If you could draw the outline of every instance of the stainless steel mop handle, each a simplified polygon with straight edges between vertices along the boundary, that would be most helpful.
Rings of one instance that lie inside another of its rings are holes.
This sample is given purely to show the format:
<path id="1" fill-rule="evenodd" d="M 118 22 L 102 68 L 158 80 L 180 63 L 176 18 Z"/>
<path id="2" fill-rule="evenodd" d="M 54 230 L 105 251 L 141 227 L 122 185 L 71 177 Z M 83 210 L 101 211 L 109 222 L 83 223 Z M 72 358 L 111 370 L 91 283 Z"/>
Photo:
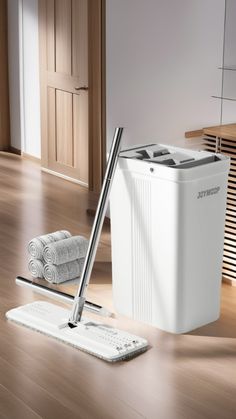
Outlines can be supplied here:
<path id="1" fill-rule="evenodd" d="M 76 325 L 80 321 L 85 301 L 85 295 L 87 286 L 88 286 L 98 245 L 98 244 L 108 202 L 110 190 L 118 159 L 120 149 L 122 133 L 123 133 L 123 128 L 116 128 L 114 134 L 106 170 L 96 212 L 91 234 L 88 248 L 81 276 L 80 283 L 77 294 L 74 299 L 72 310 L 69 321 L 70 326 Z"/>

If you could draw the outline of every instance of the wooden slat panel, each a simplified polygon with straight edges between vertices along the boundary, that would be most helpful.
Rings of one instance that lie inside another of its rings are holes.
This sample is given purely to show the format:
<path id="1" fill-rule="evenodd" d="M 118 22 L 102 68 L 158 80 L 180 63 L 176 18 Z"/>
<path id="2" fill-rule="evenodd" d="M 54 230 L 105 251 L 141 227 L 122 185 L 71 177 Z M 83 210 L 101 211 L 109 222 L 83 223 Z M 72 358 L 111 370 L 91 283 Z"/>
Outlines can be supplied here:
<path id="1" fill-rule="evenodd" d="M 234 153 L 226 148 L 225 147 L 221 147 L 221 151 L 222 153 L 227 155 L 231 157 L 232 157 L 232 161 L 234 164 L 234 160 L 236 159 L 236 157 L 235 153 Z"/>
<path id="2" fill-rule="evenodd" d="M 206 135 L 211 135 L 215 137 L 223 138 L 235 141 L 236 137 L 236 124 L 224 124 L 226 125 L 222 125 L 216 126 L 203 128 L 203 134 Z"/>
<path id="3" fill-rule="evenodd" d="M 225 263 L 223 263 L 223 273 L 226 273 L 234 277 L 235 277 L 235 273 L 234 270 L 231 269 L 231 266 Z"/>
<path id="4" fill-rule="evenodd" d="M 63 164 L 67 166 L 73 167 L 74 163 L 73 159 L 74 157 L 74 151 L 73 130 L 72 125 L 73 119 L 73 106 L 72 99 L 73 95 L 70 93 L 64 92 L 60 90 L 56 90 L 56 161 Z"/>
<path id="5" fill-rule="evenodd" d="M 235 280 L 235 274 L 234 272 L 224 268 L 223 267 L 223 271 L 222 272 L 224 276 L 224 277 L 228 278 L 227 277 L 233 280 Z"/>
<path id="6" fill-rule="evenodd" d="M 228 177 L 229 181 L 236 183 L 236 180 L 235 173 L 231 172 L 229 172 L 229 176 Z"/>
<path id="7" fill-rule="evenodd" d="M 230 219 L 230 217 L 226 216 L 225 219 L 225 227 L 226 229 L 232 227 L 230 228 L 235 228 L 235 224 L 234 220 Z"/>
<path id="8" fill-rule="evenodd" d="M 234 193 L 233 195 L 233 192 L 229 190 L 227 192 L 227 205 L 230 204 L 230 205 L 235 206 L 236 204 L 236 197 Z"/>
<path id="9" fill-rule="evenodd" d="M 203 144 L 208 148 L 213 148 L 211 149 L 215 150 L 215 144 L 212 144 L 208 142 L 204 141 Z"/>
<path id="10" fill-rule="evenodd" d="M 232 216 L 235 216 L 236 214 L 236 210 L 235 206 L 228 204 L 227 203 L 227 208 L 226 213 Z"/>
<path id="11" fill-rule="evenodd" d="M 221 151 L 228 154 L 229 153 L 230 155 L 230 152 L 235 159 L 236 156 L 236 150 L 232 147 L 230 147 L 226 145 L 222 142 L 221 143 Z"/>
<path id="12" fill-rule="evenodd" d="M 223 256 L 223 262 L 225 267 L 228 268 L 233 271 L 236 272 L 236 261 L 232 259 L 225 256 Z"/>
<path id="13" fill-rule="evenodd" d="M 228 182 L 227 205 L 226 213 L 225 230 L 224 250 L 223 261 L 223 275 L 232 279 L 236 280 L 236 150 L 235 143 L 232 139 L 236 140 L 235 133 L 236 124 L 223 127 L 211 127 L 210 130 L 205 130 L 204 133 L 209 132 L 207 133 L 213 134 L 217 132 L 220 137 L 219 132 L 223 133 L 227 132 L 227 140 L 221 137 L 221 152 L 226 155 L 230 156 L 231 160 L 231 164 Z M 216 138 L 213 136 L 204 136 L 203 140 L 204 148 L 209 151 L 214 152 L 215 150 Z"/>
<path id="14" fill-rule="evenodd" d="M 230 232 L 225 231 L 225 238 L 230 239 L 228 240 L 236 241 L 236 235 L 235 234 L 231 234 Z"/>
<path id="15" fill-rule="evenodd" d="M 227 240 L 229 239 L 225 238 L 225 242 L 224 249 L 228 251 L 229 251 L 229 250 L 233 252 L 231 253 L 235 253 L 236 251 L 236 242 L 232 240 Z"/>
<path id="16" fill-rule="evenodd" d="M 212 143 L 208 141 L 207 141 L 202 142 L 208 147 L 215 149 L 215 142 L 212 142 Z"/>
<path id="17" fill-rule="evenodd" d="M 236 189 L 228 188 L 227 195 L 227 203 L 229 198 L 232 202 L 234 202 L 235 204 L 236 200 L 235 202 L 236 197 L 235 190 Z"/>
<path id="18" fill-rule="evenodd" d="M 208 147 L 204 147 L 204 150 L 212 153 L 213 152 L 215 152 L 215 150 L 211 149 Z"/>
<path id="19" fill-rule="evenodd" d="M 235 208 L 236 211 L 236 201 L 232 202 L 231 200 L 227 199 L 227 206 L 228 206 L 230 202 L 230 206 Z"/>
<path id="20" fill-rule="evenodd" d="M 231 252 L 233 256 L 231 257 L 235 257 L 236 251 L 236 247 L 226 243 L 225 241 L 224 248 L 224 252 Z"/>
<path id="21" fill-rule="evenodd" d="M 235 227 L 230 227 L 226 225 L 225 228 L 225 233 L 228 233 L 232 235 L 235 235 Z"/>
<path id="22" fill-rule="evenodd" d="M 227 256 L 233 255 L 231 256 L 235 258 L 236 256 L 236 248 L 231 246 L 228 246 L 225 242 L 224 247 L 224 254 Z"/>
<path id="23" fill-rule="evenodd" d="M 231 172 L 232 173 L 229 173 L 228 179 L 228 183 L 232 183 L 231 184 L 233 188 L 235 184 L 236 186 L 236 172 L 235 174 Z"/>
<path id="24" fill-rule="evenodd" d="M 230 192 L 234 194 L 235 193 L 236 185 L 233 183 L 232 182 L 228 182 L 228 188 L 229 192 Z"/>
<path id="25" fill-rule="evenodd" d="M 71 74 L 72 48 L 71 45 L 72 41 L 71 26 L 72 13 L 71 6 L 71 0 L 55 0 L 55 26 L 56 48 L 56 72 L 67 74 Z"/>
<path id="26" fill-rule="evenodd" d="M 235 261 L 236 257 L 236 251 L 233 247 L 233 249 L 229 247 L 230 248 L 226 248 L 226 245 L 224 248 L 224 257 L 228 257 L 234 259 Z"/>
<path id="27" fill-rule="evenodd" d="M 222 153 L 231 157 L 232 157 L 232 164 L 235 164 L 236 154 L 236 152 L 235 152 L 227 147 L 221 145 L 221 151 Z M 215 152 L 215 142 L 213 143 L 206 141 L 203 142 L 203 143 L 205 146 L 205 151 L 206 149 L 212 152 Z"/>
<path id="28" fill-rule="evenodd" d="M 232 222 L 235 222 L 236 225 L 236 217 L 235 212 L 233 215 L 232 213 L 230 214 L 227 210 L 226 213 L 226 219 L 227 219 Z"/>
<path id="29" fill-rule="evenodd" d="M 88 96 L 85 91 L 78 95 L 73 95 L 73 118 L 74 136 L 75 152 L 76 160 L 75 164 L 79 171 L 79 177 L 83 182 L 88 183 Z"/>
<path id="30" fill-rule="evenodd" d="M 72 75 L 79 77 L 79 81 L 81 85 L 88 85 L 88 0 L 72 0 L 72 57 Z"/>
<path id="31" fill-rule="evenodd" d="M 232 227 L 236 227 L 236 222 L 235 217 L 230 217 L 227 213 L 225 219 L 226 226 L 228 225 Z"/>
<path id="32" fill-rule="evenodd" d="M 234 237 L 226 236 L 225 234 L 225 245 L 229 244 L 228 245 L 236 247 L 236 237 L 232 236 Z"/>
<path id="33" fill-rule="evenodd" d="M 236 203 L 236 196 L 232 194 L 229 192 L 228 191 L 227 198 L 227 203 L 228 201 L 231 205 L 235 205 Z"/>
<path id="34" fill-rule="evenodd" d="M 224 269 L 231 273 L 232 277 L 234 275 L 235 277 L 236 273 L 236 266 L 234 266 L 231 262 L 230 260 L 230 263 L 225 261 L 223 263 Z"/>
<path id="35" fill-rule="evenodd" d="M 208 147 L 204 146 L 204 150 L 212 153 L 215 153 L 215 147 L 213 148 L 212 146 L 212 148 L 208 146 L 206 146 Z"/>
<path id="36" fill-rule="evenodd" d="M 231 150 L 234 151 L 234 143 L 231 142 L 233 141 L 222 139 L 221 142 L 222 145 L 227 147 Z"/>
<path id="37" fill-rule="evenodd" d="M 206 134 L 203 138 L 203 142 L 204 141 L 214 142 L 214 144 L 216 140 L 215 137 L 210 136 L 206 136 Z"/>
<path id="38" fill-rule="evenodd" d="M 227 215 L 233 217 L 235 217 L 236 213 L 236 207 L 227 203 L 226 212 Z"/>
<path id="39" fill-rule="evenodd" d="M 212 146 L 212 148 L 205 145 L 204 146 L 204 150 L 210 152 L 211 153 L 215 153 L 216 151 L 215 152 L 215 147 L 213 148 Z"/>
<path id="40" fill-rule="evenodd" d="M 204 138 L 203 142 L 209 146 L 210 147 L 215 147 L 215 140 L 208 139 Z"/>
<path id="41" fill-rule="evenodd" d="M 225 222 L 226 229 L 227 227 L 235 229 L 235 222 L 232 222 L 226 218 L 226 224 Z"/>

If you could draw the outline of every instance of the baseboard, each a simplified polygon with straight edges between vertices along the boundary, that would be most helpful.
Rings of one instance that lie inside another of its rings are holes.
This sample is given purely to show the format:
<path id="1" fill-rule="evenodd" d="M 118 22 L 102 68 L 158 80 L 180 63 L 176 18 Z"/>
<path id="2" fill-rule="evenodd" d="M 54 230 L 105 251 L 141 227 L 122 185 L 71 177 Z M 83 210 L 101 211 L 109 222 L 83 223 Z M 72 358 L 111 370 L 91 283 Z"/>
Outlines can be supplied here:
<path id="1" fill-rule="evenodd" d="M 81 186 L 87 187 L 88 189 L 88 184 L 87 184 L 84 182 L 77 180 L 65 175 L 59 173 L 43 167 L 42 166 L 41 170 L 46 173 L 59 177 L 65 180 L 69 181 L 73 183 L 75 183 Z"/>
<path id="2" fill-rule="evenodd" d="M 10 153 L 18 155 L 22 155 L 22 154 L 21 150 L 12 146 L 11 146 L 6 150 L 4 150 Z"/>
<path id="3" fill-rule="evenodd" d="M 39 163 L 41 163 L 41 159 L 24 152 L 23 152 L 19 149 L 12 146 L 11 146 L 6 150 L 4 151 L 14 154 L 19 155 L 26 159 Z"/>
<path id="4" fill-rule="evenodd" d="M 33 161 L 37 163 L 41 163 L 41 159 L 37 157 L 36 157 L 24 152 L 21 153 L 21 154 L 23 158 Z"/>
<path id="5" fill-rule="evenodd" d="M 6 150 L 3 150 L 6 152 L 21 156 L 26 159 L 39 163 L 41 163 L 41 159 L 24 152 L 23 152 L 19 149 L 15 147 L 11 146 Z"/>
<path id="6" fill-rule="evenodd" d="M 95 217 L 96 210 L 92 208 L 87 208 L 86 212 L 88 216 Z M 104 220 L 104 224 L 109 225 L 110 225 L 110 218 L 106 216 L 105 216 Z"/>

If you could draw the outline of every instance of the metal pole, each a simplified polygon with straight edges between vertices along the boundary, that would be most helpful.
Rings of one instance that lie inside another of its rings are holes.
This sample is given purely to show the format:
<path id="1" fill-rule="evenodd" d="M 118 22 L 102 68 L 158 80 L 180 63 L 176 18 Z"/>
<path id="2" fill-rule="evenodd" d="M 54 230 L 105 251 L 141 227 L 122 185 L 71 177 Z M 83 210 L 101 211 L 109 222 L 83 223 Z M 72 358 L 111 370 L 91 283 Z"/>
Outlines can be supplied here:
<path id="1" fill-rule="evenodd" d="M 21 286 L 26 287 L 38 293 L 47 297 L 53 298 L 55 299 L 72 305 L 74 300 L 74 296 L 64 292 L 54 289 L 49 288 L 41 284 L 39 284 L 21 276 L 17 276 L 15 281 L 17 285 Z M 112 313 L 104 307 L 101 306 L 86 300 L 85 302 L 84 309 L 98 315 L 105 317 L 113 317 L 113 313 Z"/>
<path id="2" fill-rule="evenodd" d="M 110 190 L 118 159 L 120 149 L 122 133 L 123 133 L 123 128 L 116 128 L 114 134 L 108 161 L 106 171 L 98 204 L 93 225 L 88 248 L 84 264 L 79 287 L 77 294 L 75 297 L 68 325 L 73 328 L 81 319 L 82 314 L 85 302 L 85 294 L 90 278 L 101 232 L 108 202 Z"/>

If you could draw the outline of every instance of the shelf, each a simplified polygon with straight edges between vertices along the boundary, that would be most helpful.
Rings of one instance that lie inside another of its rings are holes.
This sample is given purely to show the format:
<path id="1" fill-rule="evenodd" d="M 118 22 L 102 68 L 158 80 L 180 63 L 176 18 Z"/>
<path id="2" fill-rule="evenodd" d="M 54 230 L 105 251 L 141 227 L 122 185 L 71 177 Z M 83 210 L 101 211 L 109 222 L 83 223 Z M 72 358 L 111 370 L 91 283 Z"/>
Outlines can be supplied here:
<path id="1" fill-rule="evenodd" d="M 236 101 L 236 98 L 231 98 L 220 96 L 213 95 L 210 97 L 223 100 L 233 101 Z"/>
<path id="2" fill-rule="evenodd" d="M 218 67 L 218 69 L 226 71 L 236 71 L 236 65 L 234 66 L 226 66 Z"/>
<path id="3" fill-rule="evenodd" d="M 225 140 L 229 140 L 235 142 L 236 142 L 236 124 L 234 123 L 230 124 L 227 124 L 215 126 L 207 127 L 203 128 L 203 135 L 208 135 L 213 136 L 218 138 L 222 138 Z M 214 140 L 212 137 L 212 141 Z"/>

